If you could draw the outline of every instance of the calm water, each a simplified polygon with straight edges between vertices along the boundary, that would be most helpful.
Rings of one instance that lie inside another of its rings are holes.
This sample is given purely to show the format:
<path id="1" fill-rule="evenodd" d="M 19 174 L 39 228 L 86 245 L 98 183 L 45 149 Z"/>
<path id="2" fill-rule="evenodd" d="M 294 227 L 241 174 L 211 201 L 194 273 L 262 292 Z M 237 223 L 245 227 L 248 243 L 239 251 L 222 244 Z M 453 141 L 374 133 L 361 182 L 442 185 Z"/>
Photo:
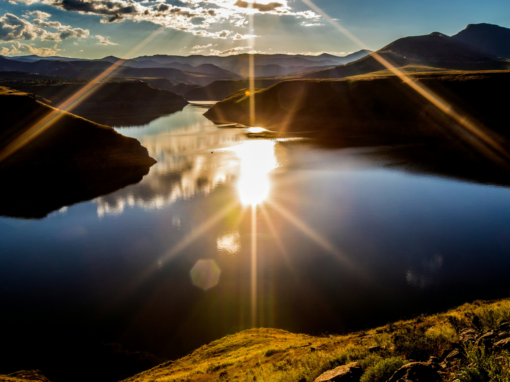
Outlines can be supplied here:
<path id="1" fill-rule="evenodd" d="M 94 200 L 63 208 L 40 220 L 0 219 L 0 320 L 4 341 L 0 373 L 37 367 L 57 381 L 69 380 L 55 371 L 56 366 L 95 370 L 94 362 L 82 350 L 117 342 L 130 351 L 145 351 L 164 359 L 173 359 L 215 339 L 256 325 L 317 334 L 364 328 L 423 313 L 443 310 L 470 300 L 509 297 L 508 273 L 510 269 L 510 189 L 412 171 L 382 149 L 325 149 L 304 140 L 247 139 L 244 129 L 218 129 L 202 116 L 205 108 L 189 105 L 183 111 L 156 120 L 146 126 L 117 129 L 123 134 L 138 138 L 158 162 L 141 182 Z"/>

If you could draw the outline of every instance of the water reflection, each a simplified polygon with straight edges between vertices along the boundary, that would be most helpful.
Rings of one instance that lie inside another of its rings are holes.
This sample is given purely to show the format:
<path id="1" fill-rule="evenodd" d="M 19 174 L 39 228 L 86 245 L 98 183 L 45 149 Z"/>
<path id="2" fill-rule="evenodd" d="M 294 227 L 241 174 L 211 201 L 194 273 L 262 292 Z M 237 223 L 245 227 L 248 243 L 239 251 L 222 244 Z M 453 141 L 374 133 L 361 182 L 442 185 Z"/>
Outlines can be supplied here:
<path id="1" fill-rule="evenodd" d="M 98 216 L 121 214 L 126 208 L 138 206 L 147 209 L 160 209 L 180 200 L 186 200 L 198 195 L 206 195 L 220 185 L 229 184 L 231 180 L 237 179 L 237 186 L 240 202 L 244 205 L 258 204 L 267 198 L 271 188 L 269 174 L 285 162 L 285 150 L 274 140 L 249 140 L 246 136 L 244 129 L 219 129 L 203 117 L 204 108 L 195 106 L 187 106 L 183 112 L 175 116 L 165 117 L 147 127 L 135 128 L 122 132 L 139 139 L 149 152 L 158 162 L 140 184 L 126 189 L 109 196 L 101 197 L 95 200 Z"/>
<path id="2" fill-rule="evenodd" d="M 230 149 L 231 151 L 235 152 L 240 161 L 239 174 L 239 178 L 237 187 L 241 203 L 244 205 L 254 205 L 259 204 L 268 198 L 271 187 L 271 183 L 269 177 L 269 173 L 281 165 L 275 155 L 275 141 L 261 140 L 257 140 L 248 142 Z"/>

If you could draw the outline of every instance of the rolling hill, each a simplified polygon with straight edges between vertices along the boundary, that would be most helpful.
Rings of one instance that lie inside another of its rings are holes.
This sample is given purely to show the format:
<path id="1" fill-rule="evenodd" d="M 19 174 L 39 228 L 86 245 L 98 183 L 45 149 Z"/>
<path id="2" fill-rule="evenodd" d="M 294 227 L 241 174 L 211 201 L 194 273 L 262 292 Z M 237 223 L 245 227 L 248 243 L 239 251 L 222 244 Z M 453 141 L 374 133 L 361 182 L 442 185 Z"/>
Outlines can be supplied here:
<path id="1" fill-rule="evenodd" d="M 396 67 L 415 65 L 454 70 L 504 70 L 510 67 L 509 63 L 483 51 L 440 33 L 435 32 L 429 35 L 400 38 L 374 53 L 349 64 L 323 70 L 286 77 L 289 79 L 342 78 L 388 69 L 377 60 L 375 54 L 380 56 Z"/>
<path id="2" fill-rule="evenodd" d="M 112 63 L 108 61 L 89 60 L 71 61 L 49 60 L 41 60 L 29 62 L 18 61 L 12 58 L 8 58 L 0 56 L 0 71 L 21 71 L 56 76 L 71 79 L 92 79 L 101 74 L 106 70 L 111 67 Z M 178 69 L 170 68 L 135 68 L 127 66 L 121 66 L 109 76 L 110 79 L 132 77 L 136 78 L 149 77 L 158 77 L 167 79 L 176 83 L 182 83 L 204 85 L 208 84 L 218 79 L 237 79 L 241 77 L 222 69 L 218 68 L 217 74 L 189 73 Z"/>

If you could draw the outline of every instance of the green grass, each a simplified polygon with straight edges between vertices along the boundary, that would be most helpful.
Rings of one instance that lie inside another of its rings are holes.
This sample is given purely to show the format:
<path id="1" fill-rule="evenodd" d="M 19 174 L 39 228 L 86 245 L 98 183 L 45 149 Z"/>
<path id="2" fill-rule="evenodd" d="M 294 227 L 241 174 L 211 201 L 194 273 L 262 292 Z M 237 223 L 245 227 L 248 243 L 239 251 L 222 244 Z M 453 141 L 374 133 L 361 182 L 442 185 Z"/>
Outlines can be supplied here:
<path id="1" fill-rule="evenodd" d="M 461 382 L 510 382 L 510 353 L 504 351 L 501 353 L 492 353 L 486 350 L 483 346 L 475 347 L 471 345 L 465 348 L 468 366 L 462 368 L 459 373 L 459 378 Z"/>
<path id="2" fill-rule="evenodd" d="M 381 359 L 376 363 L 366 369 L 365 373 L 361 376 L 360 382 L 384 382 L 388 380 L 397 370 L 407 363 L 404 359 L 397 357 L 389 357 L 391 358 Z"/>
<path id="3" fill-rule="evenodd" d="M 242 382 L 254 381 L 275 382 L 290 382 L 305 381 L 310 382 L 326 371 L 351 362 L 359 362 L 364 371 L 362 382 L 373 382 L 384 381 L 400 367 L 410 360 L 426 360 L 432 355 L 439 356 L 446 350 L 451 349 L 458 340 L 456 329 L 473 326 L 475 315 L 484 329 L 492 329 L 510 318 L 510 299 L 490 302 L 476 302 L 464 305 L 447 312 L 394 323 L 375 329 L 343 335 L 332 335 L 325 337 L 317 337 L 300 334 L 295 334 L 275 329 L 252 329 L 228 336 L 203 346 L 187 356 L 172 363 L 157 367 L 127 379 L 126 382 L 148 382 L 221 381 L 219 375 L 226 372 L 227 379 Z M 473 350 L 470 356 L 478 366 L 462 368 L 462 382 L 476 382 L 476 375 L 492 375 L 490 370 L 504 371 L 503 376 L 508 374 L 508 358 L 500 359 L 496 356 L 485 354 L 484 358 Z M 368 351 L 371 346 L 380 346 L 381 350 L 374 352 Z M 508 379 L 492 379 L 497 382 L 510 382 Z M 475 360 L 486 359 L 485 363 Z M 495 368 L 497 362 L 499 369 Z"/>

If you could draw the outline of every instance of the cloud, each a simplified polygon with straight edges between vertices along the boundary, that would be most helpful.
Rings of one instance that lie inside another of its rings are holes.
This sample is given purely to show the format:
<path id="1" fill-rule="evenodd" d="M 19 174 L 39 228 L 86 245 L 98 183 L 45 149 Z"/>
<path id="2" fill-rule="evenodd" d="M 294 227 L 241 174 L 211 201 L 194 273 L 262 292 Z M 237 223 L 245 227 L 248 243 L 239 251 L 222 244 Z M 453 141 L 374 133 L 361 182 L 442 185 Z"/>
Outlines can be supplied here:
<path id="1" fill-rule="evenodd" d="M 260 13 L 282 16 L 293 16 L 298 19 L 310 20 L 310 25 L 321 17 L 312 11 L 300 12 L 294 12 L 289 5 L 292 0 L 280 0 L 276 1 L 264 0 L 259 0 L 253 3 L 251 8 L 248 1 L 242 0 L 84 0 L 7 0 L 13 3 L 19 3 L 32 4 L 36 3 L 50 5 L 71 12 L 77 12 L 83 14 L 93 14 L 102 16 L 101 23 L 123 22 L 128 19 L 137 22 L 146 21 L 169 28 L 192 34 L 198 37 L 205 37 L 215 39 L 226 39 L 241 40 L 258 37 L 252 34 L 247 33 L 249 15 Z M 41 28 L 61 28 L 54 22 L 47 22 L 48 16 L 28 12 L 26 16 L 34 16 Z M 67 35 L 75 37 L 79 32 L 74 33 L 68 32 L 62 36 L 54 36 L 54 40 L 61 39 Z"/>
<path id="2" fill-rule="evenodd" d="M 99 35 L 95 35 L 94 37 L 98 39 L 98 41 L 97 45 L 117 45 L 119 44 L 109 41 L 108 37 L 106 37 Z"/>
<path id="3" fill-rule="evenodd" d="M 274 11 L 278 8 L 284 7 L 284 4 L 276 2 L 272 2 L 267 4 L 258 3 L 256 2 L 250 3 L 246 1 L 238 0 L 237 1 L 234 5 L 241 8 L 250 8 L 256 9 L 261 12 L 269 12 Z"/>
<path id="4" fill-rule="evenodd" d="M 240 46 L 229 49 L 221 51 L 219 50 L 215 50 L 211 49 L 211 54 L 218 55 L 227 55 L 236 54 L 240 53 L 244 51 L 248 51 L 252 49 L 252 46 Z"/>
<path id="5" fill-rule="evenodd" d="M 33 11 L 28 11 L 21 17 L 28 18 L 30 17 L 42 20 L 45 20 L 52 16 L 51 15 L 51 14 L 37 10 Z"/>
<path id="6" fill-rule="evenodd" d="M 60 30 L 59 36 L 61 40 L 64 40 L 70 38 L 84 38 L 88 37 L 90 33 L 89 30 L 78 28 L 65 27 Z"/>
<path id="7" fill-rule="evenodd" d="M 0 41 L 31 40 L 38 38 L 43 41 L 59 41 L 71 38 L 85 38 L 89 36 L 89 30 L 78 28 L 73 28 L 69 26 L 63 25 L 59 22 L 55 21 L 48 21 L 44 19 L 37 19 L 33 20 L 33 24 L 16 16 L 6 12 L 4 16 L 0 17 Z M 49 32 L 41 28 L 49 28 L 55 28 L 58 32 Z M 41 12 L 43 17 L 46 18 L 52 16 L 44 12 Z"/>
<path id="8" fill-rule="evenodd" d="M 44 47 L 38 48 L 31 46 L 33 45 L 23 44 L 17 41 L 16 41 L 9 47 L 4 46 L 0 48 L 0 55 L 9 55 L 28 54 L 32 54 L 40 56 L 54 56 L 59 55 L 56 53 L 62 50 L 58 49 L 56 45 L 51 48 Z"/>
<path id="9" fill-rule="evenodd" d="M 28 40 L 32 40 L 39 38 L 42 40 L 58 40 L 58 35 L 50 33 L 43 29 L 36 27 L 29 22 L 7 12 L 4 16 L 0 17 L 0 41 Z"/>

